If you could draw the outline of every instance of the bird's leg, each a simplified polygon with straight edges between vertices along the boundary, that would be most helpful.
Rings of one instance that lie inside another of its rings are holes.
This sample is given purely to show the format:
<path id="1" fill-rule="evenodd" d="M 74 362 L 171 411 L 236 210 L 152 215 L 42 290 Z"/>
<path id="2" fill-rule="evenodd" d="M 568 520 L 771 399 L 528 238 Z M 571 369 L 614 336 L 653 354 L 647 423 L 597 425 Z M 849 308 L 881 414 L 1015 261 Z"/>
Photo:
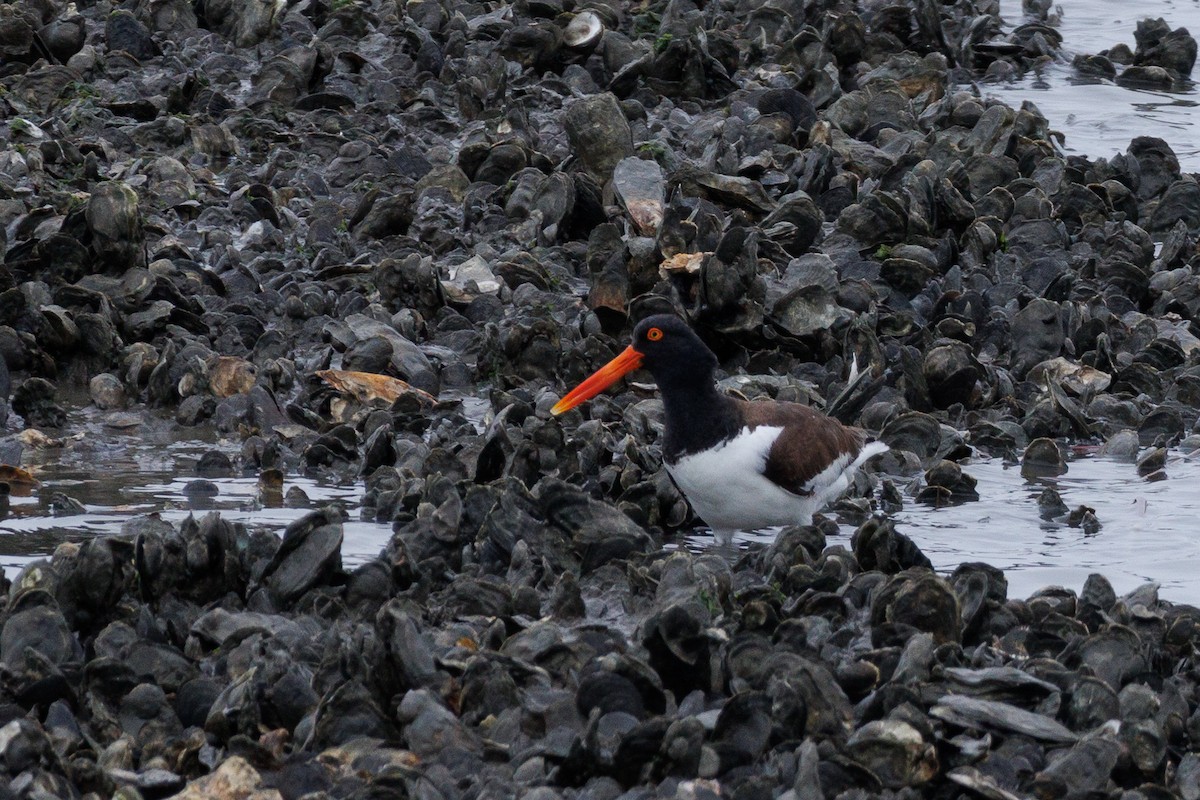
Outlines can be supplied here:
<path id="1" fill-rule="evenodd" d="M 712 531 L 716 544 L 719 546 L 727 547 L 731 545 L 736 531 L 731 529 L 719 529 L 713 528 Z"/>

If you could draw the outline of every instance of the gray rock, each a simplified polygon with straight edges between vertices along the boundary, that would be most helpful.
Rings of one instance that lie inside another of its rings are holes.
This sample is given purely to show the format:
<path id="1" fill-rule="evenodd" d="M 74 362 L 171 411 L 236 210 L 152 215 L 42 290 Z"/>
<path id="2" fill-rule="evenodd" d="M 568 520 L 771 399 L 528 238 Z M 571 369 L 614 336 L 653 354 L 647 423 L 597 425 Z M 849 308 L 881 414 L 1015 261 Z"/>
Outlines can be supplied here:
<path id="1" fill-rule="evenodd" d="M 564 113 L 563 122 L 573 153 L 592 177 L 600 183 L 608 181 L 613 175 L 613 171 L 621 160 L 633 155 L 633 143 L 629 125 L 615 97 L 610 92 L 580 99 L 568 105 Z"/>
<path id="2" fill-rule="evenodd" d="M 946 695 L 929 711 L 932 716 L 959 726 L 976 729 L 990 729 L 1018 734 L 1055 744 L 1067 744 L 1075 742 L 1078 736 L 1051 718 L 1021 709 L 1010 704 L 956 695 Z"/>
<path id="3" fill-rule="evenodd" d="M 210 28 L 230 40 L 236 47 L 243 48 L 252 47 L 270 37 L 278 23 L 279 5 L 271 0 L 205 0 L 203 7 L 203 16 Z"/>
<path id="4" fill-rule="evenodd" d="M 53 664 L 61 665 L 80 656 L 79 646 L 70 630 L 62 613 L 52 601 L 46 605 L 35 605 L 15 612 L 8 616 L 0 630 L 0 661 L 14 668 L 20 664 L 26 648 L 30 648 L 39 653 Z"/>
<path id="5" fill-rule="evenodd" d="M 881 720 L 868 723 L 854 732 L 846 743 L 847 750 L 854 759 L 872 771 L 887 788 L 897 789 L 908 786 L 918 786 L 928 782 L 938 773 L 939 765 L 936 750 L 932 744 L 925 742 L 920 732 L 907 722 L 893 720 Z"/>
<path id="6" fill-rule="evenodd" d="M 109 52 L 123 50 L 139 60 L 152 58 L 161 52 L 147 27 L 130 12 L 125 10 L 115 10 L 107 19 L 105 29 L 105 40 Z"/>
<path id="7" fill-rule="evenodd" d="M 625 158 L 615 165 L 613 173 L 613 189 L 620 199 L 637 230 L 645 236 L 656 236 L 663 220 L 665 211 L 665 177 L 661 168 L 655 161 L 638 158 Z"/>
<path id="8" fill-rule="evenodd" d="M 1134 35 L 1137 47 L 1134 57 L 1135 64 L 1163 67 L 1179 77 L 1189 76 L 1197 58 L 1197 42 L 1184 27 L 1172 30 L 1162 17 L 1154 20 L 1147 18 L 1138 22 Z"/>
<path id="9" fill-rule="evenodd" d="M 1059 355 L 1065 340 L 1060 306 L 1055 302 L 1041 298 L 1036 298 L 1014 315 L 1011 325 L 1014 359 L 1012 369 L 1015 375 L 1022 376 L 1034 365 Z"/>
<path id="10" fill-rule="evenodd" d="M 126 407 L 128 403 L 128 398 L 123 384 L 114 376 L 108 373 L 102 373 L 93 377 L 89 383 L 89 393 L 94 404 L 102 410 L 120 409 Z"/>
<path id="11" fill-rule="evenodd" d="M 99 262 L 111 269 L 119 271 L 132 267 L 140 266 L 144 263 L 142 247 L 143 233 L 139 210 L 137 193 L 126 184 L 115 181 L 108 181 L 97 185 L 87 203 L 85 215 L 88 227 L 92 237 L 92 248 Z"/>
<path id="12" fill-rule="evenodd" d="M 338 509 L 329 508 L 309 514 L 293 523 L 285 530 L 282 544 L 266 566 L 262 582 L 282 602 L 290 602 L 332 574 L 341 571 L 341 547 L 343 538 L 342 514 Z"/>

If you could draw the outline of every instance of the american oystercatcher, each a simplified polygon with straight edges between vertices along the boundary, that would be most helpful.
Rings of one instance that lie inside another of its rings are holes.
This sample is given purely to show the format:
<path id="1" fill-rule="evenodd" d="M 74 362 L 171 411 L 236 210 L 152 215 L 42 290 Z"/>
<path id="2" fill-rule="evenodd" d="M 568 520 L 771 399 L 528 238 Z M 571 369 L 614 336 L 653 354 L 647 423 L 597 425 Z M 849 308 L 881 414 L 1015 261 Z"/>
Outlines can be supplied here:
<path id="1" fill-rule="evenodd" d="M 632 344 L 561 399 L 550 411 L 555 416 L 582 404 L 634 370 L 644 366 L 655 379 L 663 399 L 665 418 L 663 457 L 667 471 L 701 518 L 711 527 L 718 542 L 729 543 L 736 531 L 810 523 L 813 514 L 848 489 L 856 469 L 872 456 L 888 449 L 882 442 L 868 442 L 864 431 L 847 426 L 802 404 L 772 401 L 745 401 L 720 394 L 713 381 L 718 358 L 681 319 L 668 315 L 655 315 L 640 321 L 634 330 Z"/>

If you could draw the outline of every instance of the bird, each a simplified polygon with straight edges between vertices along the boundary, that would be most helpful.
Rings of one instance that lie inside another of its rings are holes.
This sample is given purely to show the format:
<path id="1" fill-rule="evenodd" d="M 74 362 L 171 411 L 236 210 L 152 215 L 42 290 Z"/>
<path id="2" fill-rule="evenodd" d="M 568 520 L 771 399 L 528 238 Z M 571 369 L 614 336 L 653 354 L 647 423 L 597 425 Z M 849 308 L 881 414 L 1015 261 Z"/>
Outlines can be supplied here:
<path id="1" fill-rule="evenodd" d="M 718 358 L 684 320 L 669 314 L 656 314 L 643 319 L 635 326 L 630 345 L 564 396 L 550 410 L 557 416 L 595 397 L 630 372 L 643 367 L 655 378 L 664 406 L 663 462 L 668 474 L 721 545 L 731 544 L 736 533 L 782 526 L 811 524 L 813 514 L 849 489 L 855 473 L 869 458 L 888 449 L 884 443 L 870 440 L 864 430 L 850 427 L 803 404 L 770 400 L 747 401 L 721 393 L 714 382 Z"/>

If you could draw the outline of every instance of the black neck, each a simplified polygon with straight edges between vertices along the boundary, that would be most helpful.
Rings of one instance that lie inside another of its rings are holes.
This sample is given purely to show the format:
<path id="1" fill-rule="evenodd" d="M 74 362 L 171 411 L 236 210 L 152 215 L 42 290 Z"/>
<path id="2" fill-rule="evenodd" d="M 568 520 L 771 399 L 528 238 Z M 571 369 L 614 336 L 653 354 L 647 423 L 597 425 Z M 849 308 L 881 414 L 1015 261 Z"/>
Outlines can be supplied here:
<path id="1" fill-rule="evenodd" d="M 710 373 L 694 381 L 682 382 L 660 387 L 665 413 L 664 459 L 671 463 L 682 457 L 716 445 L 733 437 L 741 427 L 733 401 L 717 391 Z"/>

